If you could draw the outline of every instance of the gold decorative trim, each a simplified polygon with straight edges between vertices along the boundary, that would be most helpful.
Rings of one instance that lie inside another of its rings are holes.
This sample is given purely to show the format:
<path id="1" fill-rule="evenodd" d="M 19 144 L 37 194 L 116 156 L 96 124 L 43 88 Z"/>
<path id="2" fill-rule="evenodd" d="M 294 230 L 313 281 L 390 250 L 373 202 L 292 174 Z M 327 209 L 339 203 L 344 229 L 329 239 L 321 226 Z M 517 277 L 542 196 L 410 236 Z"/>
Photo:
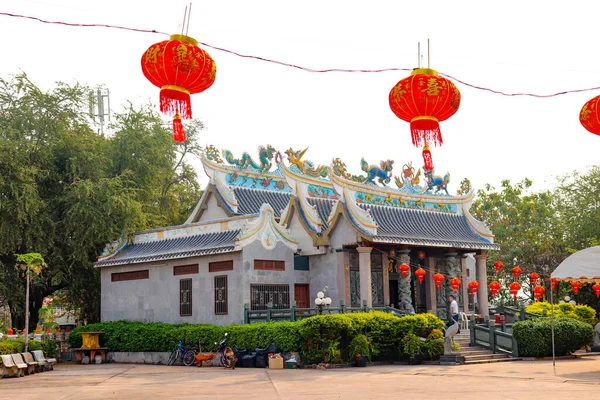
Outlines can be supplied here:
<path id="1" fill-rule="evenodd" d="M 434 75 L 438 75 L 438 72 L 435 70 L 428 68 L 415 68 L 411 73 L 411 77 L 412 75 L 421 74 Z"/>
<path id="2" fill-rule="evenodd" d="M 188 94 L 189 96 L 190 92 L 188 90 L 182 87 L 174 85 L 165 85 L 161 87 L 161 90 L 172 90 L 177 91 Z"/>
<path id="3" fill-rule="evenodd" d="M 192 37 L 180 34 L 173 34 L 171 35 L 170 36 L 170 40 L 176 40 L 188 43 L 194 46 L 196 46 L 198 45 L 198 41 Z"/>

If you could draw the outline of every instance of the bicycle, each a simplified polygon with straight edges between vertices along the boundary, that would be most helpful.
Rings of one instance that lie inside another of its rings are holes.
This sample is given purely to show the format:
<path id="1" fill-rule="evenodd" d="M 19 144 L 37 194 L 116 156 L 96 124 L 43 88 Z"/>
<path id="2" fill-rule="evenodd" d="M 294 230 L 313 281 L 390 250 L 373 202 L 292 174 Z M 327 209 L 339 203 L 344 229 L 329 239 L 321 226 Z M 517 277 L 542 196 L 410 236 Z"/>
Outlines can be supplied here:
<path id="1" fill-rule="evenodd" d="M 188 341 L 184 347 L 182 340 L 178 340 L 177 346 L 173 349 L 169 357 L 167 365 L 174 365 L 177 361 L 181 359 L 184 365 L 191 366 L 195 361 L 195 356 L 197 353 L 196 349 L 191 348 L 192 342 Z"/>

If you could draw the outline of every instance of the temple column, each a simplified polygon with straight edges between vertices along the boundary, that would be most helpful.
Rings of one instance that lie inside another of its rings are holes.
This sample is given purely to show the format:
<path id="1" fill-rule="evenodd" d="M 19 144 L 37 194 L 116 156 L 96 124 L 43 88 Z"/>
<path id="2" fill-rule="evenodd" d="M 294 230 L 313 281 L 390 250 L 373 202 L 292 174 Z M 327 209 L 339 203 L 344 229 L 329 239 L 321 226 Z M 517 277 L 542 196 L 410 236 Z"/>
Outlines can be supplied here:
<path id="1" fill-rule="evenodd" d="M 476 262 L 476 276 L 479 283 L 480 284 L 478 290 L 477 294 L 478 306 L 478 313 L 484 317 L 489 315 L 488 297 L 487 274 L 487 251 L 482 251 L 482 253 L 475 256 Z"/>
<path id="2" fill-rule="evenodd" d="M 384 306 L 388 306 L 390 303 L 389 279 L 389 269 L 388 254 L 383 252 L 382 257 L 383 282 L 383 288 Z"/>
<path id="3" fill-rule="evenodd" d="M 425 283 L 426 295 L 426 302 L 427 308 L 431 313 L 436 314 L 437 310 L 437 306 L 436 289 L 435 283 L 433 279 L 433 275 L 435 274 L 435 257 L 426 257 L 426 267 L 427 273 L 424 278 Z"/>
<path id="4" fill-rule="evenodd" d="M 360 290 L 361 304 L 364 304 L 365 300 L 367 307 L 372 307 L 372 297 L 371 274 L 371 255 L 372 247 L 358 247 L 357 250 L 359 254 L 359 266 L 360 286 Z"/>
<path id="5" fill-rule="evenodd" d="M 468 297 L 469 296 L 468 289 L 467 262 L 466 264 L 467 255 L 463 254 L 461 257 L 461 274 L 460 278 L 462 282 L 461 289 L 463 300 L 463 310 L 464 314 L 469 312 L 468 305 L 469 304 Z"/>
<path id="6" fill-rule="evenodd" d="M 338 276 L 337 274 L 338 294 L 339 298 L 338 301 L 343 300 L 346 306 L 350 306 L 350 282 L 349 259 L 349 253 L 344 251 L 337 252 Z"/>
<path id="7" fill-rule="evenodd" d="M 445 261 L 446 271 L 447 275 L 443 285 L 446 290 L 442 293 L 447 304 L 448 314 L 448 320 L 452 319 L 451 318 L 449 307 L 449 303 L 448 296 L 452 294 L 455 298 L 459 306 L 460 311 L 460 305 L 464 300 L 459 287 L 459 292 L 458 290 L 456 294 L 450 283 L 450 280 L 455 277 L 461 277 L 462 273 L 458 258 L 458 254 L 455 252 L 445 253 Z"/>
<path id="8" fill-rule="evenodd" d="M 414 304 L 412 304 L 411 287 L 410 282 L 411 278 L 411 274 L 406 277 L 402 277 L 401 272 L 399 275 L 398 283 L 399 297 L 401 301 L 405 301 L 412 305 L 416 311 L 416 308 Z M 404 263 L 410 266 L 410 249 L 403 249 L 398 252 L 399 254 L 400 264 Z M 413 269 L 415 268 L 411 268 L 411 273 L 414 272 Z"/>

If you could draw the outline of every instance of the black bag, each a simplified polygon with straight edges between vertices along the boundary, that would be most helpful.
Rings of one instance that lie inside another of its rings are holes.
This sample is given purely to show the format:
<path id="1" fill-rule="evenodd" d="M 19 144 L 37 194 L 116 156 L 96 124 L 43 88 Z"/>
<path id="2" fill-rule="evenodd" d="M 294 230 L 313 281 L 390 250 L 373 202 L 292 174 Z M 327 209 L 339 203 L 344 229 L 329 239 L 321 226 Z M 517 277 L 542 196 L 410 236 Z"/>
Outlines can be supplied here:
<path id="1" fill-rule="evenodd" d="M 256 359 L 255 363 L 257 368 L 266 368 L 268 365 L 268 357 L 267 353 L 265 349 L 256 348 Z"/>
<path id="2" fill-rule="evenodd" d="M 281 351 L 278 347 L 278 346 L 272 343 L 272 344 L 269 345 L 266 350 L 267 354 L 276 354 L 281 352 Z"/>
<path id="3" fill-rule="evenodd" d="M 253 368 L 255 367 L 256 355 L 253 353 L 249 354 L 246 354 L 242 359 L 242 367 L 249 368 Z"/>
<path id="4" fill-rule="evenodd" d="M 247 348 L 238 349 L 236 348 L 234 352 L 234 354 L 237 360 L 235 366 L 238 367 L 242 367 L 242 360 L 247 354 Z"/>

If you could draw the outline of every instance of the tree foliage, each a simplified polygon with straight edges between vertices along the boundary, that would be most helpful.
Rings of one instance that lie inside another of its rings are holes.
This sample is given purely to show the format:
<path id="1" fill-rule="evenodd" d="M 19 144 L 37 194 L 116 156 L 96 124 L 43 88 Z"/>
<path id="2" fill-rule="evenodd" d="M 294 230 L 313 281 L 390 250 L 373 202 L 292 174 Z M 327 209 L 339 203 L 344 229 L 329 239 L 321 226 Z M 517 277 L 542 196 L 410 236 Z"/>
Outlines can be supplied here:
<path id="1" fill-rule="evenodd" d="M 99 309 L 99 275 L 93 264 L 106 244 L 137 230 L 183 223 L 200 194 L 195 172 L 188 162 L 189 156 L 200 153 L 197 139 L 204 125 L 194 120 L 186 129 L 188 140 L 182 145 L 174 144 L 170 129 L 151 106 L 135 107 L 130 103 L 122 113 L 115 115 L 115 122 L 110 128 L 113 134 L 106 136 L 97 133 L 89 124 L 85 113 L 89 90 L 85 86 L 60 83 L 46 92 L 38 88 L 24 73 L 8 79 L 0 79 L 0 296 L 8 303 L 15 322 L 22 321 L 25 285 L 14 265 L 16 260 L 14 255 L 35 251 L 41 254 L 49 266 L 40 272 L 39 280 L 33 288 L 31 302 L 32 322 L 37 322 L 37 312 L 44 297 L 59 290 L 71 297 L 71 304 L 80 305 L 82 319 L 97 320 Z"/>

